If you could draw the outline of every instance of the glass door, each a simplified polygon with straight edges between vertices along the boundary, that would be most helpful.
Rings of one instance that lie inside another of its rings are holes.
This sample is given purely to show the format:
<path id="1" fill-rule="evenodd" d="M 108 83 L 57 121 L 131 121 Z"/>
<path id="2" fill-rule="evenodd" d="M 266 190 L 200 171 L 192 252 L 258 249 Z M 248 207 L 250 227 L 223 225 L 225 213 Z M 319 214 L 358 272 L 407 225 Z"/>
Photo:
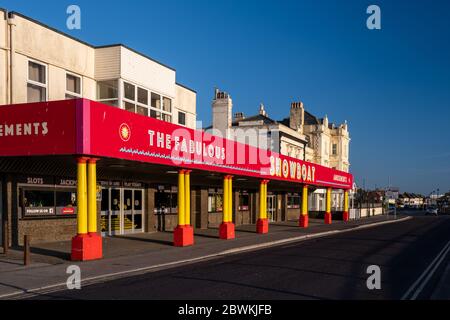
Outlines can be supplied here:
<path id="1" fill-rule="evenodd" d="M 143 224 L 143 190 L 133 190 L 133 232 L 142 232 L 144 231 Z"/>
<path id="2" fill-rule="evenodd" d="M 109 235 L 115 235 L 122 234 L 121 223 L 122 218 L 121 212 L 123 208 L 123 199 L 121 189 L 116 188 L 112 188 L 110 191 L 110 217 L 109 215 L 110 223 L 110 230 Z"/>
<path id="3" fill-rule="evenodd" d="M 124 201 L 123 206 L 123 234 L 132 233 L 133 231 L 133 190 L 129 189 L 124 189 L 123 192 L 123 197 Z"/>
<path id="4" fill-rule="evenodd" d="M 101 212 L 100 225 L 100 229 L 103 237 L 104 236 L 110 235 L 111 222 L 110 219 L 110 189 L 108 188 L 102 188 L 101 195 Z"/>
<path id="5" fill-rule="evenodd" d="M 274 195 L 268 195 L 267 198 L 267 212 L 268 218 L 270 222 L 274 222 L 275 220 L 275 214 L 276 196 Z"/>
<path id="6" fill-rule="evenodd" d="M 143 219 L 144 215 L 143 208 L 144 208 L 143 199 L 144 190 L 140 189 L 105 188 L 102 189 L 101 212 L 101 231 L 103 236 L 109 235 L 111 236 L 116 235 L 127 234 L 137 232 L 143 232 Z"/>

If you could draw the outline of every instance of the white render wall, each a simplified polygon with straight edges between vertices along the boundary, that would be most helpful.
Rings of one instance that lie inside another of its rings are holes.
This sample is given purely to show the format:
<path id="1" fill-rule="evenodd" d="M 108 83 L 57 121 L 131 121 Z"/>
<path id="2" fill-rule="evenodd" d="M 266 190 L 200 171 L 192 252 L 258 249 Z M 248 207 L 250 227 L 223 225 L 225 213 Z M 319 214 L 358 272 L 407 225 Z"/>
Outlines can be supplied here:
<path id="1" fill-rule="evenodd" d="M 121 71 L 121 77 L 125 80 L 129 80 L 152 91 L 173 99 L 176 97 L 176 90 L 175 86 L 176 82 L 176 75 L 175 71 L 164 66 L 130 50 L 124 47 L 121 47 L 121 63 L 120 67 Z"/>

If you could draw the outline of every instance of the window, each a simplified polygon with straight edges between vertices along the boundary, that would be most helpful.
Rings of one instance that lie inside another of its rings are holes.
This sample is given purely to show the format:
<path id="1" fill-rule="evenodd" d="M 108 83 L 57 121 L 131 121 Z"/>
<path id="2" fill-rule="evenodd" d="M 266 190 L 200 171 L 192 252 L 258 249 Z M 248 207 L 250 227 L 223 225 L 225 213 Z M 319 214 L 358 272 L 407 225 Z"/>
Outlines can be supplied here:
<path id="1" fill-rule="evenodd" d="M 102 81 L 98 82 L 97 89 L 97 100 L 106 104 L 113 106 L 118 106 L 118 81 L 116 80 L 111 80 L 107 81 Z"/>
<path id="2" fill-rule="evenodd" d="M 239 205 L 238 210 L 242 211 L 246 211 L 249 210 L 249 195 L 246 193 L 241 193 L 243 194 L 239 194 Z"/>
<path id="3" fill-rule="evenodd" d="M 21 188 L 19 192 L 20 198 L 20 206 L 24 217 L 43 217 L 66 216 L 76 217 L 76 209 L 77 205 L 76 200 L 76 189 L 59 188 L 55 189 L 47 188 Z"/>
<path id="4" fill-rule="evenodd" d="M 148 103 L 148 91 L 145 89 L 136 86 L 127 82 L 123 83 L 124 92 L 123 105 L 125 110 L 146 116 L 150 115 L 149 114 Z"/>
<path id="5" fill-rule="evenodd" d="M 153 93 L 151 95 L 151 107 L 155 109 L 161 109 L 161 96 L 157 94 Z"/>
<path id="6" fill-rule="evenodd" d="M 217 193 L 210 193 L 208 196 L 208 211 L 209 213 L 222 212 L 223 208 L 222 207 L 223 200 L 222 202 L 223 196 L 224 195 Z"/>
<path id="7" fill-rule="evenodd" d="M 332 144 L 332 155 L 337 155 L 337 144 Z"/>
<path id="8" fill-rule="evenodd" d="M 163 100 L 163 109 L 165 112 L 169 112 L 170 113 L 172 108 L 171 103 L 171 99 L 164 97 Z"/>
<path id="9" fill-rule="evenodd" d="M 183 112 L 178 112 L 178 123 L 181 125 L 186 125 L 186 114 Z"/>
<path id="10" fill-rule="evenodd" d="M 288 194 L 287 199 L 287 206 L 289 209 L 293 209 L 300 208 L 300 201 L 301 197 L 297 194 Z"/>
<path id="11" fill-rule="evenodd" d="M 65 98 L 68 99 L 72 99 L 81 97 L 81 77 L 71 74 L 67 73 L 66 76 L 66 93 Z"/>
<path id="12" fill-rule="evenodd" d="M 31 103 L 32 102 L 41 102 L 47 100 L 47 75 L 46 66 L 29 60 L 28 65 L 27 93 L 27 101 Z"/>

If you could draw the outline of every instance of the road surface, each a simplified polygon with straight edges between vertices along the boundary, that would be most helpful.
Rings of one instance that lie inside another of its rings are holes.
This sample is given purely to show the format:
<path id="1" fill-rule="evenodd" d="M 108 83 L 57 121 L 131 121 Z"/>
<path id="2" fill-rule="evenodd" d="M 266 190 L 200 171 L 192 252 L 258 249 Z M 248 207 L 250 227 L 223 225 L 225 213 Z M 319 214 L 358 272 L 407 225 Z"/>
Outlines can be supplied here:
<path id="1" fill-rule="evenodd" d="M 244 253 L 156 272 L 89 285 L 79 290 L 69 290 L 31 297 L 35 299 L 225 299 L 397 299 L 429 299 L 439 281 L 440 275 L 449 261 L 449 254 L 443 256 L 443 250 L 450 240 L 450 216 L 424 216 L 420 213 L 414 215 L 412 219 L 402 222 L 385 225 L 267 249 Z M 368 290 L 366 282 L 369 276 L 366 269 L 372 265 L 380 266 L 381 275 L 381 289 Z"/>

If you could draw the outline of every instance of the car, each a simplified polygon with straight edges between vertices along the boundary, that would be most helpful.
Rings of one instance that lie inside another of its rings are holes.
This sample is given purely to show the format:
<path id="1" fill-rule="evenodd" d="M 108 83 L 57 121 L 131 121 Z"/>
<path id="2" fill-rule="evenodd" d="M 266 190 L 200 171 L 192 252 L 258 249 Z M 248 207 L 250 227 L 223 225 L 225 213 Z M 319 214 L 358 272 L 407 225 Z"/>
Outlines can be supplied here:
<path id="1" fill-rule="evenodd" d="M 434 206 L 431 206 L 427 208 L 426 214 L 432 214 L 437 216 L 438 214 L 438 208 Z"/>

